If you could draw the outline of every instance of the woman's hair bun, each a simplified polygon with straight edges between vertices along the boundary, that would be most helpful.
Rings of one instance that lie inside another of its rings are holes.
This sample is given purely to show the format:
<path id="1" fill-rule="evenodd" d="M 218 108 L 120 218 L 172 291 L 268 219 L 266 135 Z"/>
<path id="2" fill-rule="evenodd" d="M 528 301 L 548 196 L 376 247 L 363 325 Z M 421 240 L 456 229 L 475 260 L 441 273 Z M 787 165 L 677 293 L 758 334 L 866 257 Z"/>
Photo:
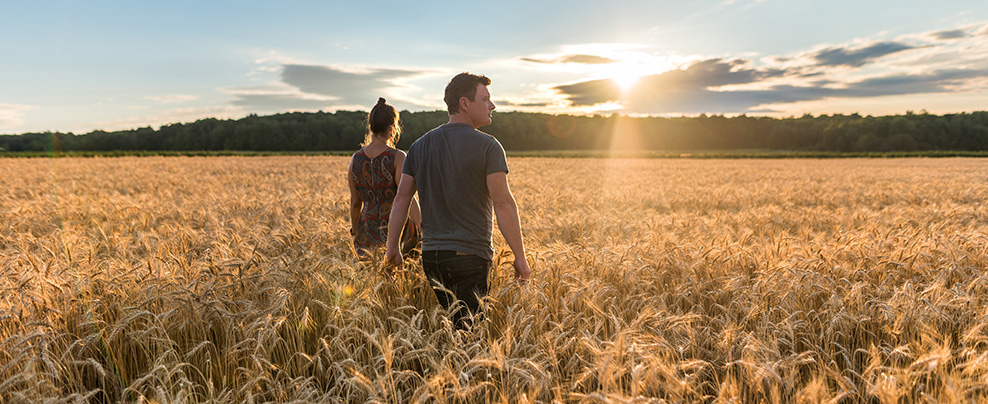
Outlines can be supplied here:
<path id="1" fill-rule="evenodd" d="M 385 98 L 381 97 L 379 97 L 378 104 L 385 104 L 386 102 Z"/>

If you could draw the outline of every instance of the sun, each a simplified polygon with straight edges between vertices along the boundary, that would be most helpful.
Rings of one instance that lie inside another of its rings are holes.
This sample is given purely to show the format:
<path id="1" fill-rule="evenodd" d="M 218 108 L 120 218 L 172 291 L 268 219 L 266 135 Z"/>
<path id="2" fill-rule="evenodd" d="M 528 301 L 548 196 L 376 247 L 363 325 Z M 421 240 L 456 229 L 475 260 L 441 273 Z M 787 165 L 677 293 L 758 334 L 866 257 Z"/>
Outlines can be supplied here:
<path id="1" fill-rule="evenodd" d="M 639 80 L 641 76 L 633 74 L 617 74 L 611 78 L 618 86 L 621 90 L 622 93 L 626 93 L 634 87 L 634 86 Z"/>
<path id="2" fill-rule="evenodd" d="M 603 73 L 619 87 L 622 93 L 626 93 L 634 89 L 636 85 L 640 82 L 641 78 L 651 73 L 656 67 L 645 63 L 641 63 L 626 61 L 609 65 Z"/>

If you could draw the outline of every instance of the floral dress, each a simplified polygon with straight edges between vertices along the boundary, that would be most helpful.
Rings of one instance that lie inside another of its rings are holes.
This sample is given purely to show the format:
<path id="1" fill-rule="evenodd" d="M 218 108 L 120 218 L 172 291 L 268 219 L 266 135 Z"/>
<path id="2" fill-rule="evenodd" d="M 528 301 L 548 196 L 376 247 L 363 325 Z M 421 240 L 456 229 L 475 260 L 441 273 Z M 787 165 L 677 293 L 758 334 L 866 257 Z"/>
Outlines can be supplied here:
<path id="1" fill-rule="evenodd" d="M 396 149 L 388 149 L 374 158 L 369 158 L 361 148 L 352 158 L 350 169 L 352 178 L 362 201 L 362 207 L 354 237 L 354 248 L 360 258 L 370 258 L 375 250 L 386 246 L 390 212 L 397 189 L 394 178 Z M 421 231 L 409 217 L 404 226 L 401 239 L 401 247 L 403 255 L 409 255 L 415 247 L 420 249 Z"/>

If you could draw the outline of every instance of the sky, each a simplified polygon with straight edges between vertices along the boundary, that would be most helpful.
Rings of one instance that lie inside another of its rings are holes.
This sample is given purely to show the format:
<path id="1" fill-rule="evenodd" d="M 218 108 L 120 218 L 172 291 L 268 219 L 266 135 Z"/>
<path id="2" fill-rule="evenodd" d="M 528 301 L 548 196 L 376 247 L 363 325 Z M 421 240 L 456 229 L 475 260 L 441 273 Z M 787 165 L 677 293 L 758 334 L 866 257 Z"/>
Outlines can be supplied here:
<path id="1" fill-rule="evenodd" d="M 988 110 L 988 3 L 984 1 L 755 0 L 627 1 L 351 1 L 90 1 L 0 1 L 0 134 L 51 131 L 85 133 L 95 130 L 121 130 L 215 117 L 223 119 L 297 111 L 367 110 L 382 96 L 402 111 L 443 110 L 443 87 L 453 75 L 465 71 L 489 76 L 496 110 L 572 114 L 621 114 L 637 116 L 690 116 L 712 114 L 778 117 L 829 114 L 889 115 L 924 111 L 940 114 Z"/>

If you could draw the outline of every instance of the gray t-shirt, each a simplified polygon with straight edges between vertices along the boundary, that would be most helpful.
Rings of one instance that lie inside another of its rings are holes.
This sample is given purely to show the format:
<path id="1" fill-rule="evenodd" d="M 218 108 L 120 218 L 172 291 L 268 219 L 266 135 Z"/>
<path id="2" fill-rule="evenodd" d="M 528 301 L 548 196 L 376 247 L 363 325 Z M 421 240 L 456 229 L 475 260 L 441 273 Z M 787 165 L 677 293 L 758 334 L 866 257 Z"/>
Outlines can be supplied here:
<path id="1" fill-rule="evenodd" d="M 444 124 L 430 131 L 414 142 L 407 153 L 402 172 L 414 177 L 421 204 L 422 217 L 423 251 L 450 250 L 471 253 L 492 261 L 494 253 L 492 240 L 493 228 L 493 205 L 486 180 L 488 174 L 508 171 L 504 149 L 495 138 L 466 124 Z"/>

